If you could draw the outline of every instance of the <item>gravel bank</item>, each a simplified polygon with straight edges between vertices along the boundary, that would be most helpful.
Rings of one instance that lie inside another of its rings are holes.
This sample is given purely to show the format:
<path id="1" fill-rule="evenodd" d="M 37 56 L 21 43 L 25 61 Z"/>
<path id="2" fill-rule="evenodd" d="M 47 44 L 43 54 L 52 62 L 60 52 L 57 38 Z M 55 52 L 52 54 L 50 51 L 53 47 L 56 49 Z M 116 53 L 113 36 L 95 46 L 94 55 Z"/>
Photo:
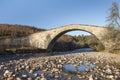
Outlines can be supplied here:
<path id="1" fill-rule="evenodd" d="M 88 80 L 120 80 L 120 69 L 115 66 L 114 63 L 119 63 L 120 61 L 120 55 L 112 54 L 108 53 L 92 52 L 86 52 L 84 53 L 79 53 L 62 55 L 48 56 L 42 56 L 42 58 L 40 54 L 25 54 L 7 55 L 6 56 L 4 55 L 0 56 L 0 79 L 5 80 L 5 79 L 12 80 L 16 79 L 17 80 L 79 80 L 83 79 Z M 63 71 L 63 65 L 66 64 L 73 64 L 75 67 L 82 64 L 84 60 L 88 62 L 88 65 L 93 64 L 95 64 L 96 65 L 94 69 L 91 69 L 86 71 L 80 72 L 76 70 L 74 73 L 68 73 Z"/>

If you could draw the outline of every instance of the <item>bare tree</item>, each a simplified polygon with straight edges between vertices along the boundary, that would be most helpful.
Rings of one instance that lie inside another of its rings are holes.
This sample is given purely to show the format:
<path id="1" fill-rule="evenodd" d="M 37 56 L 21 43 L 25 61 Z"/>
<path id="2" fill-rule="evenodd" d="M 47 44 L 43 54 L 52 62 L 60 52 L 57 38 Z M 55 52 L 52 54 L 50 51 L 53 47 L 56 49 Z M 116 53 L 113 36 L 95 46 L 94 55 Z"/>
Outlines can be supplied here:
<path id="1" fill-rule="evenodd" d="M 119 10 L 119 6 L 115 1 L 114 3 L 113 1 L 112 6 L 109 10 L 110 11 L 109 14 L 110 14 L 107 18 L 108 23 L 109 22 L 107 26 L 112 27 L 113 27 L 120 30 L 120 17 Z"/>

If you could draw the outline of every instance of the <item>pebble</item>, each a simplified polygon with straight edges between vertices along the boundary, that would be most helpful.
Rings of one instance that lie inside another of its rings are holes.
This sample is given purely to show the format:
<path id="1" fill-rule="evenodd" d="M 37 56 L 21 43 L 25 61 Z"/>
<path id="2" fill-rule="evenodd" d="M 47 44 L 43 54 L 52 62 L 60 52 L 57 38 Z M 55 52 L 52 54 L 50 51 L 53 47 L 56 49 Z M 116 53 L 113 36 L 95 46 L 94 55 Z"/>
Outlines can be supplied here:
<path id="1" fill-rule="evenodd" d="M 33 74 L 35 78 L 36 76 L 37 78 L 38 74 Z"/>
<path id="2" fill-rule="evenodd" d="M 63 66 L 61 64 L 58 64 L 57 66 L 60 70 Z"/>
<path id="3" fill-rule="evenodd" d="M 8 80 L 14 80 L 14 78 L 13 77 L 9 77 L 9 78 L 6 79 Z"/>
<path id="4" fill-rule="evenodd" d="M 22 75 L 23 78 L 27 78 L 27 75 Z"/>
<path id="5" fill-rule="evenodd" d="M 23 80 L 20 78 L 16 78 L 16 80 Z"/>
<path id="6" fill-rule="evenodd" d="M 91 74 L 89 77 L 89 80 L 93 80 L 93 78 Z"/>
<path id="7" fill-rule="evenodd" d="M 40 80 L 41 78 L 40 77 L 36 77 L 35 80 Z"/>
<path id="8" fill-rule="evenodd" d="M 29 73 L 32 74 L 33 72 L 33 70 L 30 70 Z"/>
<path id="9" fill-rule="evenodd" d="M 115 76 L 112 75 L 108 75 L 107 78 L 111 79 Z"/>
<path id="10" fill-rule="evenodd" d="M 8 70 L 7 69 L 4 73 L 4 77 L 10 77 L 11 76 L 11 72 Z"/>
<path id="11" fill-rule="evenodd" d="M 57 75 L 55 75 L 54 78 L 57 79 L 60 77 Z"/>
<path id="12" fill-rule="evenodd" d="M 76 77 L 80 79 L 85 79 L 90 80 L 99 79 L 104 80 L 111 79 L 111 80 L 115 78 L 119 78 L 120 73 L 120 69 L 119 69 L 115 67 L 110 63 L 102 57 L 98 56 L 97 58 L 88 58 L 90 57 L 86 55 L 88 54 L 83 55 L 83 56 L 79 54 L 70 54 L 66 55 L 60 56 L 40 57 L 34 58 L 35 57 L 29 58 L 19 59 L 13 60 L 11 59 L 10 61 L 6 62 L 2 61 L 4 62 L 0 63 L 0 72 L 4 73 L 3 74 L 3 77 L 7 78 L 7 80 L 12 80 L 14 76 L 19 78 L 14 79 L 17 80 L 22 80 L 24 77 L 27 80 L 47 80 L 48 77 L 50 80 L 54 79 L 58 80 L 59 79 L 63 80 L 67 79 L 71 80 L 71 76 L 69 75 L 74 75 Z M 78 71 L 72 74 L 70 74 L 66 72 L 62 71 L 63 65 L 66 64 L 71 63 L 77 66 L 82 64 L 86 61 L 90 64 L 86 64 L 89 66 L 92 62 L 93 63 L 97 66 L 93 69 L 88 71 L 80 72 L 78 72 Z M 23 71 L 25 71 L 29 74 L 24 74 L 26 73 Z M 32 77 L 27 76 L 29 75 L 32 75 Z M 22 77 L 19 77 L 20 76 L 18 75 L 22 75 Z M 103 79 L 99 78 L 102 77 Z M 36 72 L 37 71 L 39 72 Z M 42 72 L 43 71 L 45 72 Z M 115 75 L 112 75 L 113 74 Z"/>
<path id="13" fill-rule="evenodd" d="M 39 80 L 48 80 L 46 78 L 42 78 Z"/>
<path id="14" fill-rule="evenodd" d="M 27 69 L 31 68 L 27 65 L 26 68 Z"/>
<path id="15" fill-rule="evenodd" d="M 107 74 L 112 74 L 112 72 L 110 68 L 109 67 L 106 71 Z"/>
<path id="16" fill-rule="evenodd" d="M 27 80 L 34 80 L 31 78 L 27 78 Z"/>

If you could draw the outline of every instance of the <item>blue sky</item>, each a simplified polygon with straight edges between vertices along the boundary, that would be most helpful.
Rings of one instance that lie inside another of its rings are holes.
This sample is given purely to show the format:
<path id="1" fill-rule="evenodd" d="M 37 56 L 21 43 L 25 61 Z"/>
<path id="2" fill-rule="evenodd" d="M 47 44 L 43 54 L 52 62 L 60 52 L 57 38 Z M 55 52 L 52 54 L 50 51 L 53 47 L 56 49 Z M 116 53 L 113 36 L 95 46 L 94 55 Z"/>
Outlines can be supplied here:
<path id="1" fill-rule="evenodd" d="M 17 24 L 33 26 L 40 28 L 49 29 L 66 25 L 71 24 L 86 24 L 102 26 L 106 25 L 106 17 L 109 15 L 108 10 L 111 6 L 113 1 L 114 2 L 120 3 L 120 0 L 0 0 L 0 24 L 6 23 L 9 24 Z"/>

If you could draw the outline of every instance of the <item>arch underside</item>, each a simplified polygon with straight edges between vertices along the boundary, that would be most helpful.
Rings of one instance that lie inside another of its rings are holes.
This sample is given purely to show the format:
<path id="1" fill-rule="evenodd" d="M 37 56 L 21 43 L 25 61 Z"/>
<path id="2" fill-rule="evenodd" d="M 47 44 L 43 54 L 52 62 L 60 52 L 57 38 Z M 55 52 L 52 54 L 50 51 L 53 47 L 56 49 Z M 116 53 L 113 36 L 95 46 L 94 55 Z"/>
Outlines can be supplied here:
<path id="1" fill-rule="evenodd" d="M 77 31 L 75 30 L 80 31 L 84 31 L 89 33 L 95 36 L 100 42 L 99 38 L 97 38 L 97 36 L 95 34 L 85 30 L 79 29 L 70 29 L 68 30 L 62 31 L 59 33 L 55 35 L 55 38 L 54 36 L 48 45 L 47 50 L 48 52 L 52 52 L 52 50 L 57 40 L 64 34 L 71 31 Z"/>

